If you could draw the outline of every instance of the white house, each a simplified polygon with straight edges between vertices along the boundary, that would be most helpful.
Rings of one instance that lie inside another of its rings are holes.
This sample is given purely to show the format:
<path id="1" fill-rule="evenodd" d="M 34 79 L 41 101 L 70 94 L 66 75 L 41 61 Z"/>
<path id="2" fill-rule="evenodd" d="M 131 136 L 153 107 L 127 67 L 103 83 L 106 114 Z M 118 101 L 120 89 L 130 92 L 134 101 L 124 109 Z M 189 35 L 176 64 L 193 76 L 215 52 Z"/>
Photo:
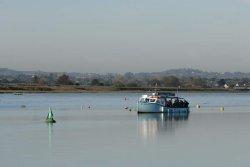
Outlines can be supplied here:
<path id="1" fill-rule="evenodd" d="M 229 87 L 226 83 L 224 86 L 225 89 L 229 89 Z"/>

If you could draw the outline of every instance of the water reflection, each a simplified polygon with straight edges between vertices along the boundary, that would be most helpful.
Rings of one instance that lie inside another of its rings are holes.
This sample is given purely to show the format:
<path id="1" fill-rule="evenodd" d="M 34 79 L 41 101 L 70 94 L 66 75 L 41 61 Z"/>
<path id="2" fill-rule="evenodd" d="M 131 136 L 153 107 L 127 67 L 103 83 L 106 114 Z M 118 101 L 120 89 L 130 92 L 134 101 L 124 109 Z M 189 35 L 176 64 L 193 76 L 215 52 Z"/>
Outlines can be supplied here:
<path id="1" fill-rule="evenodd" d="M 48 127 L 48 138 L 49 152 L 49 166 L 52 166 L 52 141 L 53 127 L 53 123 L 47 123 Z"/>
<path id="2" fill-rule="evenodd" d="M 49 148 L 51 151 L 52 145 L 52 139 L 53 127 L 53 123 L 47 123 L 48 127 L 48 138 Z"/>
<path id="3" fill-rule="evenodd" d="M 168 114 L 162 113 L 154 113 L 150 114 L 138 114 L 138 132 L 140 136 L 144 139 L 153 139 L 157 137 L 158 135 L 168 133 L 174 133 L 176 129 L 178 127 L 186 124 L 189 116 L 189 113 L 172 113 Z"/>

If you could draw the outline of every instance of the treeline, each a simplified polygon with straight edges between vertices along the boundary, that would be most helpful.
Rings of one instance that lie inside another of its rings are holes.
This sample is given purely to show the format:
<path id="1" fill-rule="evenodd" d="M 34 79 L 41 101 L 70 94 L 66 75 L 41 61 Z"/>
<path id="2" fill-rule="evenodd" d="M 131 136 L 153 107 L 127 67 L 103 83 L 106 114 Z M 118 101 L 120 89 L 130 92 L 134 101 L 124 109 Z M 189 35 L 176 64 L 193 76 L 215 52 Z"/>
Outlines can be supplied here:
<path id="1" fill-rule="evenodd" d="M 171 75 L 141 75 L 139 76 L 129 72 L 124 74 L 87 74 L 79 77 L 71 76 L 65 73 L 63 74 L 56 74 L 52 73 L 47 75 L 26 75 L 22 74 L 15 77 L 7 76 L 0 76 L 0 85 L 42 85 L 46 86 L 61 85 L 70 85 L 93 86 L 110 86 L 118 88 L 132 88 L 155 87 L 163 87 L 174 88 L 178 87 L 185 88 L 208 88 L 223 87 L 227 86 L 228 88 L 232 88 L 236 86 L 248 86 L 250 82 L 250 78 L 236 79 L 238 78 L 233 79 L 229 79 L 225 78 L 224 79 L 210 78 L 192 77 L 188 77 L 182 76 L 183 77 L 178 77 Z"/>
<path id="2" fill-rule="evenodd" d="M 239 79 L 221 79 L 211 78 L 189 77 L 183 77 L 169 76 L 147 77 L 138 79 L 138 78 L 129 77 L 129 78 L 125 76 L 120 76 L 115 78 L 113 82 L 113 85 L 117 87 L 163 87 L 174 88 L 178 87 L 183 88 L 233 88 L 236 86 L 247 86 L 250 84 L 250 80 L 249 78 Z"/>

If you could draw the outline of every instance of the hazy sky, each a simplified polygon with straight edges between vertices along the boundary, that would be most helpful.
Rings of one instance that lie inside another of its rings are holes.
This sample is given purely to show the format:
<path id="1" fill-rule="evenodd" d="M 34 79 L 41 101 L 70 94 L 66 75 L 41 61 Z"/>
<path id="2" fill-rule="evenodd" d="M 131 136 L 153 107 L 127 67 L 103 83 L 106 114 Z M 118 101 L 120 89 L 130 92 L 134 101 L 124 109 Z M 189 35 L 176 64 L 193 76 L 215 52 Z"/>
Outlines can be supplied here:
<path id="1" fill-rule="evenodd" d="M 5 67 L 22 70 L 68 71 L 87 72 L 123 72 L 160 71 L 173 68 L 197 68 L 202 70 L 219 71 L 239 71 L 250 72 L 250 0 L 39 0 L 0 0 L 0 67 Z"/>

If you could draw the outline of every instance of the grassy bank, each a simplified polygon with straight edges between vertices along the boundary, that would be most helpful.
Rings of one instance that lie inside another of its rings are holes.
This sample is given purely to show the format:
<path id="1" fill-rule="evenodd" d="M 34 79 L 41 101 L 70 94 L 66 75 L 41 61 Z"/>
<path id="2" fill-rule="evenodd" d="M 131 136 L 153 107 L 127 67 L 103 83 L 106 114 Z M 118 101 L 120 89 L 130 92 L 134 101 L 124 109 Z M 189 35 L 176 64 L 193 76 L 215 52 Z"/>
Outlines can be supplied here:
<path id="1" fill-rule="evenodd" d="M 154 91 L 155 89 L 154 87 L 123 87 L 119 88 L 110 86 L 0 86 L 0 93 L 12 93 L 16 92 L 33 93 L 45 93 L 49 92 L 54 93 L 73 93 L 94 92 L 111 92 L 120 91 L 133 92 L 137 92 Z M 233 89 L 215 88 L 180 88 L 179 91 L 187 92 L 240 92 Z M 168 87 L 161 87 L 156 89 L 160 91 L 165 91 L 176 92 L 178 88 Z"/>
<path id="2" fill-rule="evenodd" d="M 16 92 L 33 93 L 50 93 L 48 92 L 55 93 L 74 93 L 91 92 L 106 92 L 117 91 L 117 89 L 113 87 L 95 86 L 88 87 L 80 86 L 5 86 L 3 87 L 4 86 L 0 87 L 0 93 L 12 93 Z"/>

